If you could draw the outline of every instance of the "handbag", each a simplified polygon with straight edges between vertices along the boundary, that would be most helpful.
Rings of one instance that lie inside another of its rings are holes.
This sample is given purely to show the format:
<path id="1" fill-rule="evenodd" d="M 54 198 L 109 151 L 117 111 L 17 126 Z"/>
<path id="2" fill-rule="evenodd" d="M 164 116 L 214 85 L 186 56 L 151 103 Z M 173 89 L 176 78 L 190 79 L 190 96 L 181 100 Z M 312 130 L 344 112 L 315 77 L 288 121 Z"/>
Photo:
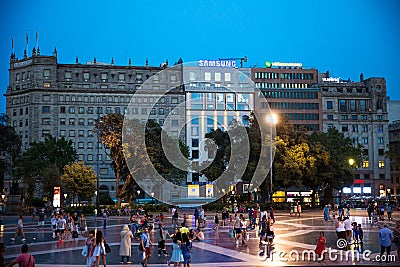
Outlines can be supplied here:
<path id="1" fill-rule="evenodd" d="M 86 245 L 84 245 L 81 253 L 82 256 L 87 257 L 88 253 L 88 246 Z"/>
<path id="2" fill-rule="evenodd" d="M 106 253 L 110 253 L 111 251 L 111 250 L 110 246 L 106 243 L 105 244 L 105 251 Z"/>
<path id="3" fill-rule="evenodd" d="M 235 237 L 234 230 L 232 229 L 230 229 L 228 233 L 228 234 L 230 238 L 234 238 Z"/>

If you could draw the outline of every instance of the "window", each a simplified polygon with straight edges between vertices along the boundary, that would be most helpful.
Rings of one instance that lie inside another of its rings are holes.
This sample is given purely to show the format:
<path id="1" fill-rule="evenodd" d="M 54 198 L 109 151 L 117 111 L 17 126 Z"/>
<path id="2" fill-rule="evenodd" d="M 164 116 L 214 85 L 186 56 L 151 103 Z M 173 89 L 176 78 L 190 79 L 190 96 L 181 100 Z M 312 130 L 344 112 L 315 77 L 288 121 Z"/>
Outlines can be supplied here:
<path id="1" fill-rule="evenodd" d="M 367 115 L 361 115 L 361 120 L 367 120 Z"/>
<path id="2" fill-rule="evenodd" d="M 106 107 L 106 109 L 105 113 L 107 114 L 111 114 L 112 112 L 112 111 L 111 107 Z"/>
<path id="3" fill-rule="evenodd" d="M 50 100 L 50 95 L 43 95 L 42 99 L 43 99 L 44 102 L 49 102 Z"/>
<path id="4" fill-rule="evenodd" d="M 101 80 L 106 81 L 108 78 L 108 73 L 102 73 L 101 76 Z"/>
<path id="5" fill-rule="evenodd" d="M 225 73 L 225 80 L 226 82 L 230 82 L 231 80 L 231 73 Z"/>
<path id="6" fill-rule="evenodd" d="M 87 161 L 93 161 L 93 154 L 88 154 L 87 157 Z"/>
<path id="7" fill-rule="evenodd" d="M 108 175 L 108 168 L 100 168 L 100 174 L 103 175 Z"/>
<path id="8" fill-rule="evenodd" d="M 94 125 L 94 119 L 92 118 L 88 118 L 88 125 Z"/>
<path id="9" fill-rule="evenodd" d="M 65 79 L 69 80 L 70 78 L 71 80 L 72 76 L 71 71 L 66 71 L 65 74 Z"/>
<path id="10" fill-rule="evenodd" d="M 368 137 L 362 137 L 362 144 L 368 144 Z"/>
<path id="11" fill-rule="evenodd" d="M 43 106 L 42 109 L 42 113 L 50 113 L 50 106 Z"/>
<path id="12" fill-rule="evenodd" d="M 164 108 L 159 108 L 159 115 L 164 115 Z"/>
<path id="13" fill-rule="evenodd" d="M 350 103 L 350 111 L 356 111 L 356 100 L 351 100 L 349 101 Z"/>
<path id="14" fill-rule="evenodd" d="M 60 118 L 60 125 L 66 125 L 66 119 L 64 118 Z"/>
<path id="15" fill-rule="evenodd" d="M 333 109 L 333 101 L 327 101 L 327 109 Z"/>
<path id="16" fill-rule="evenodd" d="M 48 69 L 44 69 L 43 74 L 44 78 L 49 78 L 50 76 L 50 70 Z"/>
<path id="17" fill-rule="evenodd" d="M 192 159 L 199 159 L 199 150 L 192 150 Z"/>
<path id="18" fill-rule="evenodd" d="M 199 135 L 198 131 L 198 127 L 196 126 L 192 126 L 191 129 L 191 135 L 194 136 L 198 136 Z"/>
<path id="19" fill-rule="evenodd" d="M 346 102 L 346 100 L 339 100 L 339 110 L 342 111 L 347 111 Z"/>
<path id="20" fill-rule="evenodd" d="M 384 144 L 384 138 L 382 137 L 378 137 L 378 144 Z"/>
<path id="21" fill-rule="evenodd" d="M 195 81 L 197 78 L 197 73 L 195 72 L 190 72 L 189 75 L 189 80 L 191 81 Z"/>
<path id="22" fill-rule="evenodd" d="M 352 115 L 351 118 L 353 120 L 357 120 L 358 118 L 358 116 L 356 115 Z"/>
<path id="23" fill-rule="evenodd" d="M 352 125 L 352 131 L 354 132 L 358 132 L 358 125 Z"/>
<path id="24" fill-rule="evenodd" d="M 144 115 L 148 114 L 147 113 L 147 108 L 142 108 L 141 110 L 141 114 Z"/>
<path id="25" fill-rule="evenodd" d="M 192 147 L 199 147 L 199 139 L 195 138 L 193 139 L 192 140 Z"/>
<path id="26" fill-rule="evenodd" d="M 383 160 L 379 160 L 378 163 L 378 167 L 381 169 L 385 167 L 385 162 Z"/>
<path id="27" fill-rule="evenodd" d="M 78 121 L 78 125 L 79 125 L 83 126 L 84 124 L 84 118 L 79 118 Z"/>
<path id="28" fill-rule="evenodd" d="M 42 125 L 50 125 L 50 118 L 43 118 L 42 121 Z"/>
<path id="29" fill-rule="evenodd" d="M 70 114 L 74 114 L 75 112 L 75 107 L 74 106 L 70 106 L 69 108 L 69 112 Z"/>
<path id="30" fill-rule="evenodd" d="M 384 149 L 378 149 L 378 154 L 379 156 L 383 156 L 384 154 Z"/>
<path id="31" fill-rule="evenodd" d="M 66 113 L 66 107 L 65 106 L 61 106 L 60 109 L 60 113 Z"/>
<path id="32" fill-rule="evenodd" d="M 78 136 L 80 137 L 84 137 L 84 130 L 78 130 Z"/>
<path id="33" fill-rule="evenodd" d="M 84 143 L 82 142 L 78 142 L 78 148 L 83 149 L 84 147 Z"/>
<path id="34" fill-rule="evenodd" d="M 93 130 L 88 130 L 87 135 L 89 137 L 93 137 Z"/>
<path id="35" fill-rule="evenodd" d="M 125 79 L 125 74 L 123 73 L 119 73 L 118 79 L 120 80 L 118 81 L 124 81 Z"/>
<path id="36" fill-rule="evenodd" d="M 362 132 L 368 132 L 368 126 L 366 125 L 362 125 Z"/>
<path id="37" fill-rule="evenodd" d="M 75 130 L 70 130 L 69 133 L 69 137 L 75 137 Z"/>
<path id="38" fill-rule="evenodd" d="M 348 120 L 348 116 L 346 115 L 342 115 L 341 118 L 343 120 Z"/>
<path id="39" fill-rule="evenodd" d="M 47 82 L 45 82 L 44 84 L 43 82 L 43 87 L 46 88 L 50 88 L 51 86 L 51 84 Z"/>
<path id="40" fill-rule="evenodd" d="M 364 174 L 364 178 L 365 180 L 369 180 L 370 178 L 370 174 Z"/>
<path id="41" fill-rule="evenodd" d="M 178 126 L 178 120 L 172 120 L 172 126 Z"/>
<path id="42" fill-rule="evenodd" d="M 211 73 L 209 72 L 205 72 L 204 76 L 205 74 L 204 78 L 205 76 L 204 80 L 207 81 L 211 81 Z"/>
<path id="43" fill-rule="evenodd" d="M 342 125 L 342 132 L 347 132 L 348 130 L 348 125 L 346 124 L 344 125 Z"/>
<path id="44" fill-rule="evenodd" d="M 172 74 L 170 77 L 171 82 L 176 82 L 177 78 L 177 75 L 176 74 Z"/>
<path id="45" fill-rule="evenodd" d="M 65 130 L 60 130 L 60 137 L 65 137 L 66 135 L 65 136 L 66 132 Z"/>
<path id="46" fill-rule="evenodd" d="M 366 100 L 360 100 L 359 103 L 359 110 L 362 111 L 366 111 L 367 110 L 366 107 Z"/>
<path id="47" fill-rule="evenodd" d="M 162 126 L 164 125 L 164 119 L 159 119 L 159 125 Z"/>
<path id="48" fill-rule="evenodd" d="M 221 81 L 221 73 L 215 73 L 215 81 L 219 81 L 217 82 Z"/>
<path id="49" fill-rule="evenodd" d="M 69 125 L 75 125 L 75 119 L 74 118 L 70 118 L 69 121 Z"/>
<path id="50" fill-rule="evenodd" d="M 84 72 L 83 75 L 83 77 L 85 81 L 89 80 L 90 76 L 89 72 Z"/>
<path id="51" fill-rule="evenodd" d="M 363 168 L 369 168 L 369 161 L 365 160 L 364 162 L 363 160 Z"/>
<path id="52" fill-rule="evenodd" d="M 93 107 L 88 107 L 87 112 L 89 114 L 93 114 L 94 110 Z"/>
<path id="53" fill-rule="evenodd" d="M 42 137 L 45 137 L 50 136 L 50 130 L 42 130 Z"/>
<path id="54" fill-rule="evenodd" d="M 87 144 L 87 148 L 90 149 L 94 148 L 93 147 L 93 142 L 88 142 Z"/>
<path id="55" fill-rule="evenodd" d="M 378 128 L 378 133 L 382 133 L 383 131 L 383 125 L 379 125 Z"/>
<path id="56" fill-rule="evenodd" d="M 383 116 L 381 115 L 377 115 L 377 120 L 381 121 L 383 118 Z"/>
<path id="57" fill-rule="evenodd" d="M 136 79 L 137 81 L 141 81 L 142 79 L 142 74 L 138 73 L 137 75 L 136 73 Z"/>

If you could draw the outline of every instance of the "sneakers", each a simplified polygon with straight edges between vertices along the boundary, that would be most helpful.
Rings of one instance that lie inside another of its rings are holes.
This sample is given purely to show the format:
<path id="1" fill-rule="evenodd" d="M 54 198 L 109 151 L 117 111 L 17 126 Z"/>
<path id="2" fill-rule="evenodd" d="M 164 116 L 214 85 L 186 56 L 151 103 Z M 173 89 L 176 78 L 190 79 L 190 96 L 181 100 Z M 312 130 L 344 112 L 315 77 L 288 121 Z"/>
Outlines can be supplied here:
<path id="1" fill-rule="evenodd" d="M 24 238 L 20 241 L 26 241 L 26 239 Z"/>
<path id="2" fill-rule="evenodd" d="M 13 241 L 15 241 L 15 238 L 9 238 Z"/>

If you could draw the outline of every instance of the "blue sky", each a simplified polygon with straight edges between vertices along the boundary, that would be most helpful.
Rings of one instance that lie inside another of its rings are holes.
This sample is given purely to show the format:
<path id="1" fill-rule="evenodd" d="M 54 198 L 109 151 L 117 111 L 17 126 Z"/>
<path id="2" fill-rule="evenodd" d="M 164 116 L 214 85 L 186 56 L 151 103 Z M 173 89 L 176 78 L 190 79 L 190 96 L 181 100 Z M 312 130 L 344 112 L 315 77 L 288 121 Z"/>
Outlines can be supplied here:
<path id="1" fill-rule="evenodd" d="M 185 62 L 201 59 L 211 59 L 248 56 L 248 61 L 245 66 L 263 66 L 266 60 L 286 62 L 301 62 L 306 67 L 313 67 L 323 71 L 329 70 L 332 76 L 358 81 L 361 71 L 365 77 L 386 77 L 389 98 L 400 100 L 400 77 L 397 73 L 400 60 L 400 1 L 393 0 L 373 1 L 368 0 L 306 1 L 231 1 L 133 1 L 57 1 L 26 1 L 15 0 L 11 1 L 0 1 L 0 93 L 0 112 L 5 112 L 5 93 L 8 82 L 9 57 L 11 52 L 11 40 L 14 35 L 15 42 L 15 52 L 18 58 L 22 58 L 25 47 L 25 33 L 29 35 L 29 56 L 35 43 L 35 31 L 39 31 L 39 44 L 42 55 L 50 55 L 57 46 L 59 63 L 74 63 L 77 55 L 80 62 L 92 61 L 95 56 L 98 61 L 110 63 L 113 56 L 116 65 L 126 65 L 131 57 L 133 65 L 144 65 L 147 57 L 150 65 L 156 66 L 168 59 L 171 65 L 181 57 Z"/>

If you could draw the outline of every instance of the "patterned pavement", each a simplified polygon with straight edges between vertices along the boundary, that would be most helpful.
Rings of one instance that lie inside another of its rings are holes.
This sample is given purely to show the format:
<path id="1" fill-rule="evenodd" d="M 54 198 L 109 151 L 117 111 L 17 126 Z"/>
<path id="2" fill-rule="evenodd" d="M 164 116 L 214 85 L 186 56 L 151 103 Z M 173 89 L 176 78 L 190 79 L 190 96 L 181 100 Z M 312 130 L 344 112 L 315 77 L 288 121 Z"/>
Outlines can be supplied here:
<path id="1" fill-rule="evenodd" d="M 364 238 L 363 247 L 350 245 L 348 250 L 339 250 L 336 243 L 337 239 L 333 221 L 323 221 L 322 210 L 304 211 L 299 219 L 284 212 L 276 211 L 274 250 L 271 257 L 259 256 L 259 239 L 257 229 L 250 231 L 248 246 L 236 245 L 233 239 L 227 237 L 230 226 L 220 227 L 217 232 L 212 229 L 212 223 L 209 219 L 204 229 L 205 237 L 204 242 L 193 242 L 191 266 L 197 267 L 210 266 L 277 266 L 294 265 L 298 266 L 341 265 L 374 265 L 379 249 L 378 226 L 371 226 L 365 217 L 367 213 L 363 210 L 352 210 L 351 219 L 363 225 L 364 231 Z M 81 237 L 74 241 L 70 240 L 60 244 L 52 237 L 48 218 L 44 229 L 36 230 L 36 224 L 31 222 L 31 217 L 24 217 L 26 242 L 30 247 L 30 251 L 36 260 L 36 266 L 85 266 L 85 258 L 80 254 L 85 239 Z M 103 232 L 107 241 L 111 247 L 111 253 L 107 255 L 107 266 L 122 266 L 118 253 L 119 249 L 119 234 L 123 225 L 129 223 L 129 218 L 125 216 L 117 217 L 109 217 L 107 229 L 102 229 L 102 221 L 98 220 L 97 225 Z M 15 232 L 17 217 L 10 216 L 5 218 L 0 230 L 0 242 L 5 242 L 7 247 L 5 257 L 7 263 L 19 255 L 22 242 L 20 235 L 15 242 L 10 240 Z M 324 231 L 327 241 L 327 250 L 332 255 L 326 257 L 325 261 L 318 262 L 307 253 L 316 248 L 316 242 L 320 231 Z M 167 266 L 167 256 L 158 257 L 155 251 L 149 262 L 149 266 Z M 139 261 L 138 241 L 134 240 L 132 250 L 133 264 L 127 265 L 140 266 Z M 398 266 L 399 262 L 395 245 L 392 245 L 392 255 L 398 261 L 387 264 Z M 88 217 L 88 229 L 96 228 L 93 218 Z M 170 239 L 167 243 L 167 250 L 171 253 L 172 249 Z M 166 217 L 165 221 L 167 227 L 171 219 Z M 395 212 L 394 217 L 398 216 L 400 212 Z M 390 223 L 389 227 L 394 227 L 394 223 Z M 167 228 L 171 234 L 173 229 Z M 211 212 L 207 217 L 212 218 Z M 191 228 L 195 227 L 193 222 Z"/>

